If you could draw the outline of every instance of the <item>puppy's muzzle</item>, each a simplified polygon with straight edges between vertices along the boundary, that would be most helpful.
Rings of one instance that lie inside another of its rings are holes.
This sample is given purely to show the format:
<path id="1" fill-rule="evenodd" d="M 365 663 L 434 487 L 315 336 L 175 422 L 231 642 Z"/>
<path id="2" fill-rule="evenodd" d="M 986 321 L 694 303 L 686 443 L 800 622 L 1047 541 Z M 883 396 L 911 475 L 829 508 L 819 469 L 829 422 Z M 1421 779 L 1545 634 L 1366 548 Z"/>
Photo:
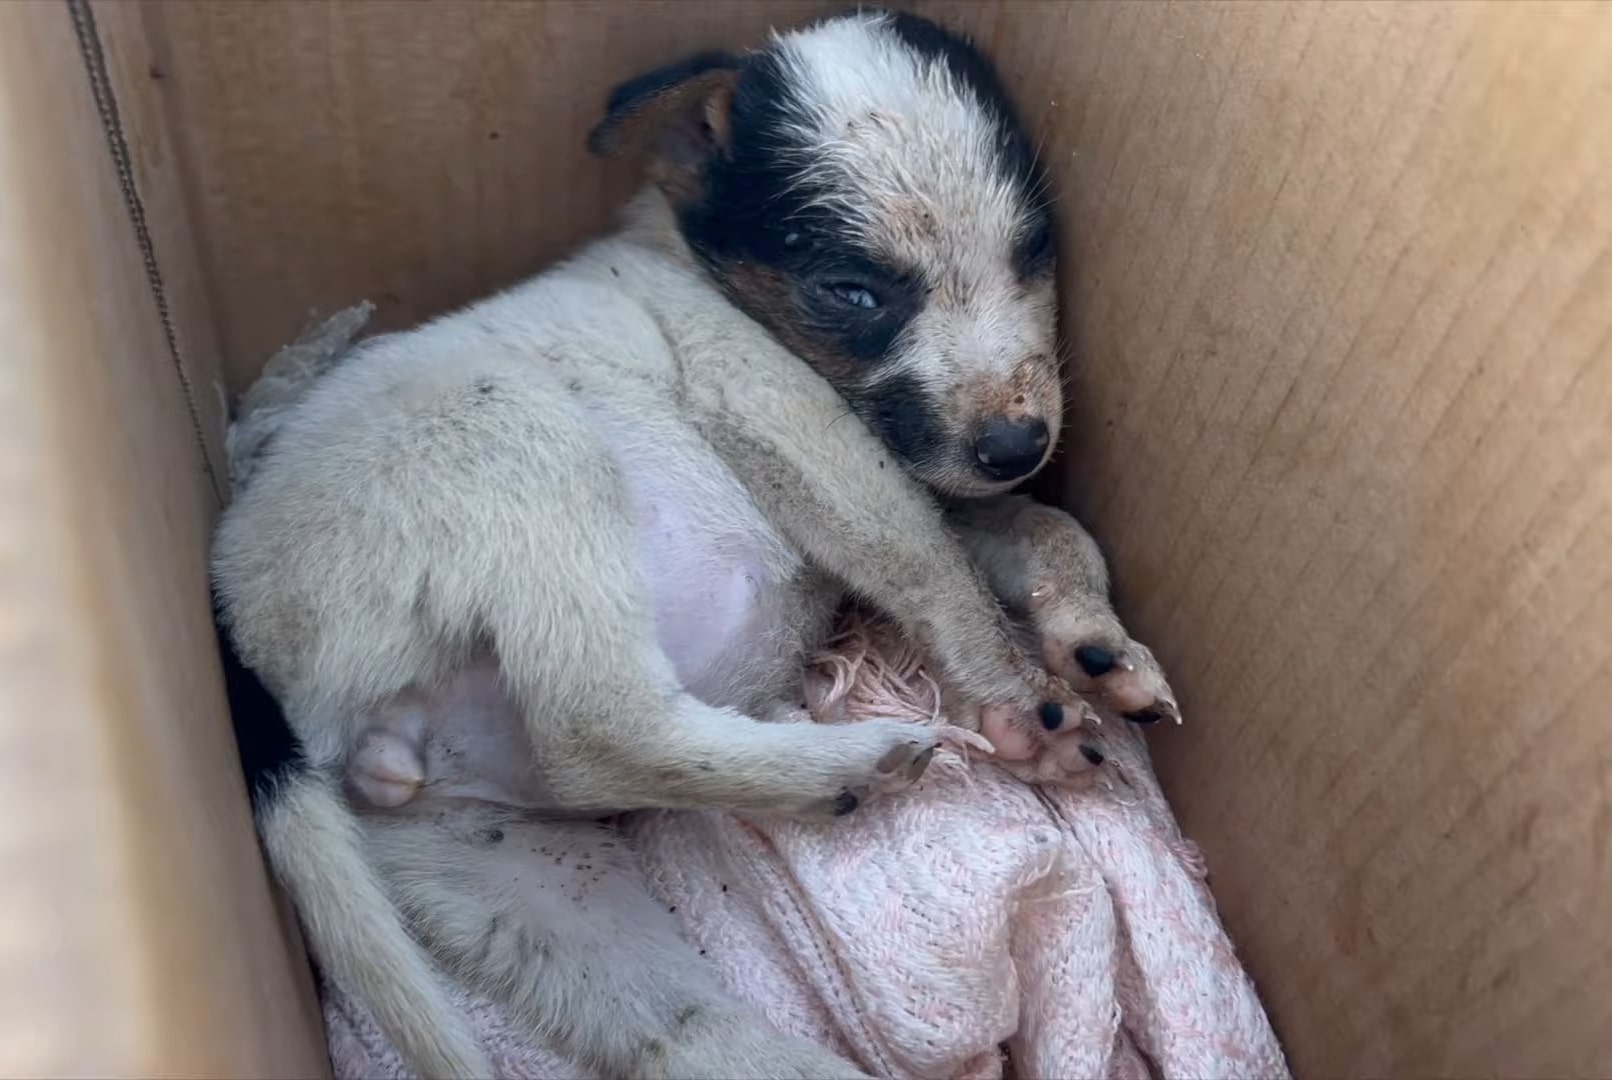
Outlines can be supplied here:
<path id="1" fill-rule="evenodd" d="M 986 422 L 975 442 L 974 448 L 979 470 L 991 480 L 1001 482 L 1021 479 L 1036 470 L 1046 456 L 1049 446 L 1049 428 L 1041 418 L 995 419 Z"/>

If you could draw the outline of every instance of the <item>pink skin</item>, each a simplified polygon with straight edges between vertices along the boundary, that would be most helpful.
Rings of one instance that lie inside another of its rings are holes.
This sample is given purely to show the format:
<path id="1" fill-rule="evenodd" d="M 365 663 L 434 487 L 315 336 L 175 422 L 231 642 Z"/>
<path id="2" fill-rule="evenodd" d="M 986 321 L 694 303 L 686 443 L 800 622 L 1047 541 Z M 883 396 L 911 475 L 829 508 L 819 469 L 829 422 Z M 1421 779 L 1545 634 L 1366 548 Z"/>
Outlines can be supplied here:
<path id="1" fill-rule="evenodd" d="M 418 744 L 396 731 L 385 728 L 370 728 L 365 731 L 353 756 L 349 777 L 358 794 L 368 803 L 379 808 L 394 808 L 407 804 L 417 796 L 425 782 L 425 762 Z"/>
<path id="2" fill-rule="evenodd" d="M 1102 720 L 1084 703 L 1063 706 L 1063 720 L 1056 731 L 1030 729 L 1019 719 L 1016 710 L 991 707 L 981 710 L 980 734 L 991 743 L 990 755 L 1010 772 L 1029 783 L 1078 784 L 1089 778 L 1107 757 L 1101 732 Z"/>
<path id="3" fill-rule="evenodd" d="M 980 732 L 992 745 L 995 757 L 1005 761 L 1029 761 L 1039 753 L 1045 741 L 1018 721 L 1016 708 L 988 707 L 981 712 Z M 1053 740 L 1060 743 L 1068 740 Z"/>
<path id="4" fill-rule="evenodd" d="M 520 714 L 500 684 L 496 662 L 483 656 L 442 685 L 428 692 L 413 689 L 368 712 L 347 767 L 348 791 L 358 803 L 391 810 L 425 797 L 470 799 L 529 809 L 546 809 L 556 805 L 540 772 L 533 766 L 531 748 Z"/>

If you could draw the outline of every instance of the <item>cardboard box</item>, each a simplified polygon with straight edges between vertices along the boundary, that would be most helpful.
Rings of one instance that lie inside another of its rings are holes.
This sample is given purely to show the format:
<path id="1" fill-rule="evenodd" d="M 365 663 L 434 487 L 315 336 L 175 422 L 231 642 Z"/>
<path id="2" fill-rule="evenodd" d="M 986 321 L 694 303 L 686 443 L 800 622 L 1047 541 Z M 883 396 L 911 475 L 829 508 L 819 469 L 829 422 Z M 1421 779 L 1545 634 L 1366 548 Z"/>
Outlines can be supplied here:
<path id="1" fill-rule="evenodd" d="M 1056 180 L 1066 223 L 1062 274 L 1074 393 L 1070 442 L 1046 490 L 1083 515 L 1113 553 L 1123 611 L 1172 671 L 1190 722 L 1154 741 L 1183 825 L 1205 848 L 1225 916 L 1301 1075 L 1606 1075 L 1612 1072 L 1612 203 L 1612 6 L 1597 4 L 1064 4 L 1003 1 L 917 5 L 976 36 L 1002 67 Z M 256 851 L 207 623 L 204 553 L 223 490 L 222 404 L 309 316 L 367 296 L 397 326 L 515 280 L 602 226 L 634 182 L 623 168 L 587 158 L 581 139 L 613 82 L 699 47 L 754 42 L 765 29 L 839 6 L 819 3 L 131 3 L 0 3 L 0 1011 L 0 1075 L 309 1076 L 327 1069 L 305 961 Z"/>

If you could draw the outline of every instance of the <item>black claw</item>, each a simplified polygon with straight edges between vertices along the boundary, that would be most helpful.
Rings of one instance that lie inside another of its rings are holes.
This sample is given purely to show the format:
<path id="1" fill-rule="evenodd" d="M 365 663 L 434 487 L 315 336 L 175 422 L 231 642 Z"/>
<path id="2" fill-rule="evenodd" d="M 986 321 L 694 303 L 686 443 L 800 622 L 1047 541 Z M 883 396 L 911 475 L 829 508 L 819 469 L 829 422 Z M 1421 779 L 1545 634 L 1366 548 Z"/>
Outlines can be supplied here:
<path id="1" fill-rule="evenodd" d="M 1105 756 L 1095 748 L 1089 745 L 1080 745 L 1080 751 L 1083 757 L 1093 766 L 1100 766 L 1105 760 Z"/>
<path id="2" fill-rule="evenodd" d="M 1140 724 L 1152 724 L 1160 722 L 1163 718 L 1162 714 L 1155 708 L 1150 707 L 1123 714 L 1125 719 Z"/>
<path id="3" fill-rule="evenodd" d="M 1040 722 L 1047 731 L 1055 731 L 1063 724 L 1065 717 L 1062 705 L 1052 700 L 1041 704 L 1039 711 Z"/>
<path id="4" fill-rule="evenodd" d="M 833 807 L 833 813 L 836 817 L 849 815 L 859 807 L 859 798 L 853 793 L 847 790 L 842 792 L 835 800 Z"/>
<path id="5" fill-rule="evenodd" d="M 1088 676 L 1095 678 L 1105 675 L 1114 669 L 1117 664 L 1117 658 L 1113 652 L 1104 647 L 1096 645 L 1085 645 L 1075 648 L 1074 655 L 1077 663 Z"/>
<path id="6" fill-rule="evenodd" d="M 934 746 L 924 750 L 908 767 L 906 775 L 909 780 L 916 781 L 922 776 L 929 764 L 934 754 Z"/>

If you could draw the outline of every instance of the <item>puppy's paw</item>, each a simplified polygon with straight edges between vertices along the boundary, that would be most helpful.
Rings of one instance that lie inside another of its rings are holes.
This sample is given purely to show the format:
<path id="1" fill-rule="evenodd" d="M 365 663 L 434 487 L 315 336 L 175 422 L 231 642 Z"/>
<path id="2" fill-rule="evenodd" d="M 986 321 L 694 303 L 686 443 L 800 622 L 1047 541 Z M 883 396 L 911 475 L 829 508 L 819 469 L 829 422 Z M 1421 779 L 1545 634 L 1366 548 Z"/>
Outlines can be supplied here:
<path id="1" fill-rule="evenodd" d="M 1050 670 L 1108 711 L 1138 723 L 1150 724 L 1165 720 L 1181 723 L 1181 716 L 1174 694 L 1150 649 L 1119 633 L 1107 632 L 1058 634 L 1056 629 L 1038 627 L 1041 655 Z"/>
<path id="2" fill-rule="evenodd" d="M 991 707 L 981 710 L 981 734 L 991 743 L 993 758 L 1011 773 L 1030 783 L 1084 784 L 1104 765 L 1109 756 L 1104 744 L 1100 720 L 1083 701 L 1049 699 L 1035 711 L 1033 718 L 1027 718 L 1020 709 Z"/>
<path id="3" fill-rule="evenodd" d="M 926 770 L 940 741 L 937 730 L 922 725 L 885 720 L 871 720 L 852 724 L 827 726 L 821 730 L 835 736 L 835 744 L 828 749 L 829 756 L 836 759 L 827 770 L 830 790 L 801 808 L 805 817 L 842 817 L 854 812 L 879 797 L 906 789 L 918 781 Z"/>
<path id="4" fill-rule="evenodd" d="M 1033 662 L 1025 664 L 1026 692 L 1015 704 L 980 704 L 950 683 L 943 687 L 941 710 L 956 727 L 942 737 L 964 752 L 979 751 L 1016 775 L 1037 782 L 1062 782 L 1099 768 L 1108 758 L 1101 736 L 1102 719 L 1064 680 L 1050 675 Z"/>

